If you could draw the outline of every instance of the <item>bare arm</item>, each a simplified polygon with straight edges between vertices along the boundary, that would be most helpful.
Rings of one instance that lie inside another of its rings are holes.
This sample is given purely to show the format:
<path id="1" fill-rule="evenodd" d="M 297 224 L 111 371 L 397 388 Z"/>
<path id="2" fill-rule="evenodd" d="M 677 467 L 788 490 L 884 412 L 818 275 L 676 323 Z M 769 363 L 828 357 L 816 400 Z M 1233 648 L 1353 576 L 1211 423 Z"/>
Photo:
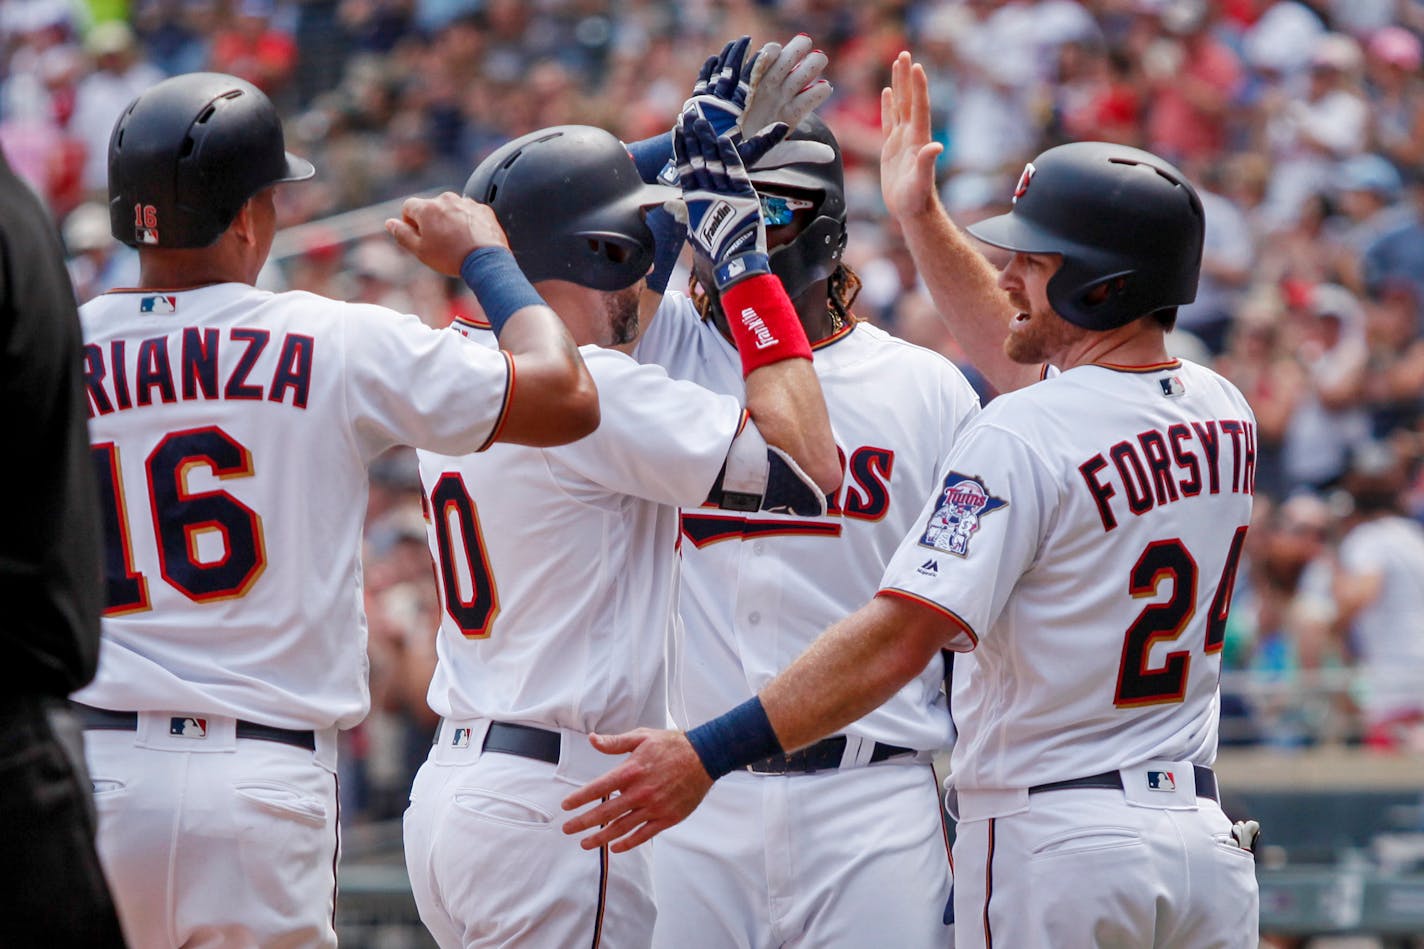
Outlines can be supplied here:
<path id="1" fill-rule="evenodd" d="M 560 316 L 546 305 L 527 305 L 515 311 L 497 332 L 500 348 L 509 354 L 513 366 L 509 402 L 496 440 L 543 447 L 573 442 L 598 428 L 599 411 L 596 387 Z M 447 191 L 433 199 L 411 198 L 404 203 L 401 220 L 389 219 L 385 227 L 397 242 L 433 270 L 451 276 L 460 276 L 463 262 L 473 250 L 488 247 L 508 249 L 507 240 L 490 207 Z"/>
<path id="2" fill-rule="evenodd" d="M 914 602 L 892 597 L 877 597 L 856 612 L 828 629 L 789 667 L 764 688 L 759 696 L 783 749 L 791 750 L 807 745 L 866 715 L 920 673 L 954 632 L 944 616 Z M 596 748 L 610 754 L 631 753 L 626 762 L 567 797 L 562 806 L 568 811 L 615 795 L 564 823 L 563 831 L 570 834 L 600 828 L 580 841 L 585 850 L 611 843 L 613 852 L 625 852 L 687 817 L 710 789 L 713 780 L 683 732 L 640 729 L 620 736 L 590 736 Z"/>
<path id="3" fill-rule="evenodd" d="M 1041 369 L 1012 362 L 1002 348 L 1015 310 L 997 284 L 998 276 L 992 265 L 951 220 L 940 201 L 935 188 L 934 163 L 943 147 L 931 141 L 928 84 L 924 68 L 903 51 L 892 66 L 892 86 L 882 91 L 882 123 L 885 134 L 881 157 L 881 183 L 887 208 L 901 227 L 908 247 L 944 323 L 981 373 L 1000 391 L 1011 391 L 1039 381 Z"/>
<path id="4" fill-rule="evenodd" d="M 791 358 L 757 368 L 746 377 L 746 409 L 767 443 L 780 449 L 792 458 L 823 492 L 830 494 L 838 489 L 842 479 L 841 466 L 819 380 L 811 360 Z"/>

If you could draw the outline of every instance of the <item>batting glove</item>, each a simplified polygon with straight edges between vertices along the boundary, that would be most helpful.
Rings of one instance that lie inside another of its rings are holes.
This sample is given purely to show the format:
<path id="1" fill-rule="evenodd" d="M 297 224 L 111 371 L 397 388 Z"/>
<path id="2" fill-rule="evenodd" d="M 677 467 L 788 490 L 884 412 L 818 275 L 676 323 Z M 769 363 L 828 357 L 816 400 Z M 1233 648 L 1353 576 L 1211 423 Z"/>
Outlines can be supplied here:
<path id="1" fill-rule="evenodd" d="M 674 136 L 675 159 L 688 217 L 688 237 L 698 255 L 712 265 L 715 285 L 719 293 L 749 277 L 770 273 L 765 231 L 759 199 L 730 135 L 717 136 L 711 123 L 695 108 L 682 114 Z"/>
<path id="2" fill-rule="evenodd" d="M 749 137 L 776 123 L 784 123 L 793 129 L 831 95 L 832 85 L 820 76 L 827 66 L 827 57 L 820 50 L 813 50 L 811 37 L 800 33 L 783 47 L 776 43 L 766 43 L 747 65 L 746 78 L 747 91 L 737 126 L 744 137 Z"/>

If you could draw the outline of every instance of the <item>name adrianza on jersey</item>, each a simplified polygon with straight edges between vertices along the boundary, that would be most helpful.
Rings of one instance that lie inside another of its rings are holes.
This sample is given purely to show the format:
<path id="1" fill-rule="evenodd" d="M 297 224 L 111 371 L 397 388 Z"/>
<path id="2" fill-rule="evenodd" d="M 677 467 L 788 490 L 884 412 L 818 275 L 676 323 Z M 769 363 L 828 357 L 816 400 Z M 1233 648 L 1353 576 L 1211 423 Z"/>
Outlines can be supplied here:
<path id="1" fill-rule="evenodd" d="M 1237 493 L 1253 495 L 1256 460 L 1255 425 L 1248 420 L 1210 420 L 1172 425 L 1165 430 L 1148 430 L 1114 445 L 1104 453 L 1099 453 L 1077 466 L 1096 505 L 1105 533 L 1118 526 L 1118 514 L 1124 510 L 1138 517 L 1158 507 L 1203 494 Z M 1230 451 L 1229 472 L 1222 451 Z"/>
<path id="2" fill-rule="evenodd" d="M 281 335 L 273 367 L 258 369 L 259 360 L 273 344 L 271 331 L 253 328 L 230 328 L 225 336 L 216 328 L 188 327 L 173 333 L 136 341 L 116 338 L 105 347 L 93 343 L 84 346 L 84 374 L 89 417 L 159 403 L 213 399 L 284 402 L 305 410 L 309 393 L 315 344 L 313 337 L 290 333 Z"/>

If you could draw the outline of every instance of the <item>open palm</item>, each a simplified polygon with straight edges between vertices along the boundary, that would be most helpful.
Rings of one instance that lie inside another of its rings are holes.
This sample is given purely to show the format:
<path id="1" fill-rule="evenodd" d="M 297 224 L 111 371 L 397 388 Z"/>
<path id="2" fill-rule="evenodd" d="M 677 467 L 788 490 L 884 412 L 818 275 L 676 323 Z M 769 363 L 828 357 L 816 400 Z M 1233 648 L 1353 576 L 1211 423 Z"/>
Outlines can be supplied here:
<path id="1" fill-rule="evenodd" d="M 935 205 L 934 166 L 943 146 L 931 141 L 928 84 L 923 66 L 913 62 L 908 52 L 901 52 L 893 64 L 891 87 L 881 91 L 882 127 L 885 137 L 881 155 L 881 176 L 882 194 L 888 210 L 894 217 L 909 217 L 929 212 Z"/>

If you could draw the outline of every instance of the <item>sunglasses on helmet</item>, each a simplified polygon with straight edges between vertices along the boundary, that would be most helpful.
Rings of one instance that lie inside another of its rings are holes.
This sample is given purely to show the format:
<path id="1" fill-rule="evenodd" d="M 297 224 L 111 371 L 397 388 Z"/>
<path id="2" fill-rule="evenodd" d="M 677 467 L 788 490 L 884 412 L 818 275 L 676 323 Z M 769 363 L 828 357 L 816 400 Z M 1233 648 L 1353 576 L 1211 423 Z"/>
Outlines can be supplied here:
<path id="1" fill-rule="evenodd" d="M 814 202 L 806 200 L 778 195 L 759 193 L 759 197 L 763 223 L 768 226 L 781 226 L 791 223 L 796 212 L 813 208 Z"/>

